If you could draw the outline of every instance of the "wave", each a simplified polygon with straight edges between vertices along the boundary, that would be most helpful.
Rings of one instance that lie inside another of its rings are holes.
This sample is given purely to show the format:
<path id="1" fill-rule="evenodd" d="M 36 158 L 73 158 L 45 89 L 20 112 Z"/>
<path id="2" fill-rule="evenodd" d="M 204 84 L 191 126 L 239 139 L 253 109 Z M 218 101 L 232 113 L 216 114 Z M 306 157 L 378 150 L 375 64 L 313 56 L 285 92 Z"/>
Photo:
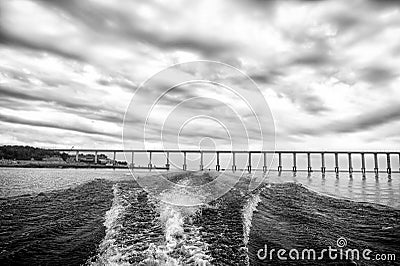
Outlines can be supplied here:
<path id="1" fill-rule="evenodd" d="M 243 208 L 243 236 L 243 240 L 247 252 L 247 247 L 249 239 L 250 232 L 252 224 L 253 213 L 257 210 L 257 206 L 258 204 L 261 200 L 260 194 L 256 192 L 256 194 L 250 196 L 247 200 Z M 246 265 L 250 265 L 250 261 L 248 256 L 247 255 L 246 261 Z"/>
<path id="2" fill-rule="evenodd" d="M 377 253 L 395 253 L 399 258 L 398 247 L 400 243 L 400 211 L 390 207 L 335 198 L 317 193 L 298 183 L 266 184 L 251 193 L 247 191 L 247 179 L 242 179 L 229 192 L 211 202 L 190 207 L 179 206 L 185 203 L 202 203 L 205 192 L 200 190 L 193 194 L 188 193 L 182 185 L 163 190 L 160 198 L 169 199 L 173 198 L 177 205 L 171 205 L 152 197 L 133 181 L 112 182 L 97 180 L 64 190 L 41 193 L 36 195 L 13 197 L 0 200 L 0 236 L 0 264 L 79 265 L 83 262 L 89 265 L 263 265 L 267 264 L 280 265 L 282 261 L 260 261 L 257 257 L 257 251 L 265 245 L 274 249 L 309 248 L 317 249 L 335 245 L 339 237 L 345 237 L 350 248 L 367 248 Z M 197 182 L 208 182 L 213 179 L 208 175 L 186 173 L 182 175 L 170 177 L 181 185 L 193 180 Z M 349 264 L 353 261 L 326 261 L 306 261 L 286 262 L 287 265 Z M 370 261 L 359 261 L 366 265 L 375 265 Z"/>
<path id="3" fill-rule="evenodd" d="M 112 183 L 104 180 L 95 180 L 72 188 L 40 193 L 32 195 L 17 196 L 0 200 L 0 265 L 79 265 L 85 262 L 89 256 L 94 255 L 99 242 L 104 238 L 104 230 L 102 218 L 111 205 L 112 193 Z"/>
<path id="4" fill-rule="evenodd" d="M 348 248 L 370 249 L 375 253 L 398 253 L 398 246 L 400 239 L 400 233 L 398 229 L 400 224 L 400 211 L 386 206 L 357 202 L 336 198 L 315 192 L 298 183 L 285 183 L 281 184 L 273 184 L 267 189 L 263 189 L 260 195 L 261 199 L 253 216 L 248 246 L 250 262 L 251 265 L 279 265 L 284 262 L 275 257 L 268 261 L 262 261 L 257 256 L 257 252 L 267 246 L 269 250 L 273 249 L 277 250 L 282 249 L 288 250 L 295 249 L 310 249 L 321 250 L 329 246 L 336 247 L 336 241 L 340 238 L 346 238 Z M 334 265 L 341 264 L 345 265 L 355 263 L 351 260 L 332 260 L 326 257 L 321 261 L 286 261 L 284 265 L 318 265 L 323 264 Z M 363 265 L 376 265 L 373 261 L 362 260 L 357 262 Z"/>
<path id="5" fill-rule="evenodd" d="M 193 216 L 197 215 L 199 209 L 192 207 L 180 207 L 161 202 L 159 209 L 160 209 L 160 220 L 164 228 L 165 237 L 165 241 L 158 245 L 152 244 L 147 251 L 148 255 L 147 259 L 144 262 L 150 265 L 210 265 L 209 261 L 211 257 L 206 254 L 209 245 L 202 240 L 200 233 L 200 228 L 194 225 L 191 221 Z"/>
<path id="6" fill-rule="evenodd" d="M 210 256 L 206 254 L 208 245 L 202 241 L 199 228 L 192 223 L 194 216 L 198 215 L 201 207 L 181 207 L 165 203 L 151 198 L 146 192 L 139 188 L 135 188 L 125 185 L 116 184 L 113 188 L 114 197 L 112 206 L 105 216 L 106 235 L 99 247 L 98 255 L 90 260 L 87 264 L 94 265 L 209 265 Z"/>
<path id="7" fill-rule="evenodd" d="M 119 263 L 125 261 L 126 251 L 130 249 L 117 244 L 117 236 L 123 228 L 123 224 L 120 222 L 123 216 L 124 212 L 126 208 L 129 203 L 124 198 L 120 196 L 120 190 L 118 184 L 114 184 L 113 189 L 113 200 L 111 208 L 106 212 L 104 225 L 106 228 L 106 233 L 104 238 L 99 246 L 99 254 L 95 260 L 89 264 L 94 265 L 111 265 Z M 131 265 L 127 260 L 125 265 Z M 124 263 L 120 264 L 124 266 Z"/>
<path id="8" fill-rule="evenodd" d="M 399 229 L 400 212 L 384 206 L 354 202 L 348 200 L 338 199 L 317 193 L 298 183 L 266 184 L 251 193 L 247 192 L 243 183 L 239 183 L 223 196 L 209 203 L 190 207 L 169 204 L 154 198 L 135 184 L 126 182 L 114 185 L 112 206 L 105 215 L 106 234 L 99 247 L 97 257 L 91 260 L 91 265 L 262 265 L 266 263 L 257 259 L 257 251 L 265 246 L 277 249 L 310 248 L 321 249 L 334 244 L 339 237 L 345 237 L 351 247 L 361 247 L 383 252 L 397 252 L 396 248 L 400 237 Z M 197 199 L 188 199 L 183 187 L 178 186 L 170 191 L 163 191 L 165 197 L 175 197 L 174 202 L 196 201 Z M 293 264 L 316 265 L 322 262 L 298 261 Z M 282 264 L 275 259 L 270 264 Z M 323 263 L 338 263 L 326 259 Z M 350 260 L 343 263 L 352 263 Z"/>
<path id="9" fill-rule="evenodd" d="M 258 193 L 249 197 L 243 209 L 243 221 L 244 231 L 243 240 L 246 246 L 248 243 L 249 239 L 249 235 L 251 228 L 253 214 L 257 209 L 258 204 L 261 200 L 260 194 Z"/>
<path id="10" fill-rule="evenodd" d="M 248 259 L 246 246 L 251 225 L 251 217 L 259 199 L 257 195 L 245 197 L 241 188 L 233 189 L 222 197 L 204 205 L 204 191 L 199 191 L 195 194 L 188 194 L 186 185 L 192 179 L 198 183 L 199 179 L 193 178 L 187 174 L 177 176 L 173 176 L 179 185 L 161 192 L 159 199 L 173 199 L 174 205 L 150 196 L 147 192 L 129 183 L 117 183 L 113 188 L 114 197 L 112 206 L 105 216 L 106 235 L 99 247 L 98 255 L 90 260 L 90 265 L 244 265 L 248 265 Z M 182 206 L 188 203 L 192 206 Z M 204 179 L 209 178 L 207 174 Z"/>

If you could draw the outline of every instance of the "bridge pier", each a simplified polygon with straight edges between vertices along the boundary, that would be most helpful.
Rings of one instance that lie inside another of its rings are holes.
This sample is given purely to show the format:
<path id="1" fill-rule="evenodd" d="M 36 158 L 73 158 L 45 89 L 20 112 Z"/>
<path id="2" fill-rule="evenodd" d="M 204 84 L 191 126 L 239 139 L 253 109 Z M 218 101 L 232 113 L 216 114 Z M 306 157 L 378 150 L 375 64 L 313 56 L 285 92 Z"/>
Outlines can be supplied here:
<path id="1" fill-rule="evenodd" d="M 169 152 L 167 152 L 166 161 L 166 166 L 167 170 L 170 170 L 170 165 Z"/>
<path id="2" fill-rule="evenodd" d="M 216 170 L 219 171 L 220 171 L 220 161 L 219 152 L 216 153 L 217 157 Z"/>
<path id="3" fill-rule="evenodd" d="M 98 153 L 99 152 L 95 151 L 95 159 L 94 163 L 97 164 L 98 160 Z"/>
<path id="4" fill-rule="evenodd" d="M 325 161 L 325 154 L 323 153 L 321 153 L 321 172 L 324 173 L 326 172 Z"/>
<path id="5" fill-rule="evenodd" d="M 184 152 L 184 156 L 183 169 L 185 172 L 187 169 L 187 156 L 186 152 Z"/>
<path id="6" fill-rule="evenodd" d="M 251 152 L 249 152 L 248 155 L 248 165 L 247 169 L 248 167 L 248 171 L 250 174 L 252 169 L 251 162 Z"/>
<path id="7" fill-rule="evenodd" d="M 362 164 L 361 169 L 362 174 L 365 174 L 366 173 L 365 162 L 365 154 L 363 153 L 361 153 L 361 166 Z"/>
<path id="8" fill-rule="evenodd" d="M 133 170 L 134 167 L 134 152 L 132 152 L 131 157 L 131 164 Z"/>
<path id="9" fill-rule="evenodd" d="M 388 153 L 386 154 L 387 158 L 387 173 L 390 174 L 391 174 L 392 170 L 391 169 L 391 162 L 390 153 Z"/>
<path id="10" fill-rule="evenodd" d="M 152 152 L 149 152 L 149 159 L 148 168 L 151 169 L 152 169 Z"/>
<path id="11" fill-rule="evenodd" d="M 307 153 L 307 163 L 308 167 L 307 170 L 308 172 L 312 172 L 311 162 L 311 158 L 310 153 Z"/>
<path id="12" fill-rule="evenodd" d="M 113 154 L 113 166 L 117 165 L 116 164 L 116 151 L 114 151 Z"/>
<path id="13" fill-rule="evenodd" d="M 282 162 L 281 153 L 278 153 L 278 170 L 279 172 L 282 171 Z"/>
<path id="14" fill-rule="evenodd" d="M 264 151 L 263 156 L 263 172 L 266 173 L 267 171 L 267 155 Z"/>
<path id="15" fill-rule="evenodd" d="M 219 152 L 216 153 L 217 157 L 216 171 L 220 171 L 220 163 Z"/>
<path id="16" fill-rule="evenodd" d="M 339 173 L 339 162 L 338 153 L 336 153 L 334 154 L 335 158 L 335 170 L 334 168 L 335 173 Z"/>
<path id="17" fill-rule="evenodd" d="M 379 171 L 378 158 L 377 153 L 374 153 L 374 171 L 376 175 L 377 175 Z"/>
<path id="18" fill-rule="evenodd" d="M 349 173 L 353 173 L 352 162 L 352 154 L 350 153 L 348 153 L 348 157 L 349 169 Z"/>
<path id="19" fill-rule="evenodd" d="M 76 157 L 75 158 L 76 162 L 79 162 L 79 152 L 77 149 L 76 153 Z"/>
<path id="20" fill-rule="evenodd" d="M 236 165 L 236 153 L 234 152 L 232 152 L 232 171 L 235 172 L 237 168 Z"/>
<path id="21" fill-rule="evenodd" d="M 296 153 L 293 153 L 293 169 L 292 167 L 293 172 L 297 172 L 297 168 L 296 157 Z"/>
<path id="22" fill-rule="evenodd" d="M 201 150 L 200 155 L 200 171 L 203 171 L 204 169 L 203 153 Z"/>

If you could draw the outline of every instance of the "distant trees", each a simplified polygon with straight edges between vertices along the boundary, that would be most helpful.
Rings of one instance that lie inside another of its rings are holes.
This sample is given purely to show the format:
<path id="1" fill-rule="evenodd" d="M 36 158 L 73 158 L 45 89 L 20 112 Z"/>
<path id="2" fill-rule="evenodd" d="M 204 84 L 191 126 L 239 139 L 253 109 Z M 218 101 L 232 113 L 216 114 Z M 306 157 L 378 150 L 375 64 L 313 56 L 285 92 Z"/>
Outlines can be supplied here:
<path id="1" fill-rule="evenodd" d="M 29 146 L 10 145 L 6 145 L 4 146 L 0 146 L 0 159 L 4 158 L 5 159 L 14 160 L 12 159 L 21 160 L 29 160 L 32 158 L 40 161 L 44 159 L 46 157 L 57 156 L 61 157 L 64 161 L 68 158 L 68 154 L 45 149 L 37 148 Z"/>

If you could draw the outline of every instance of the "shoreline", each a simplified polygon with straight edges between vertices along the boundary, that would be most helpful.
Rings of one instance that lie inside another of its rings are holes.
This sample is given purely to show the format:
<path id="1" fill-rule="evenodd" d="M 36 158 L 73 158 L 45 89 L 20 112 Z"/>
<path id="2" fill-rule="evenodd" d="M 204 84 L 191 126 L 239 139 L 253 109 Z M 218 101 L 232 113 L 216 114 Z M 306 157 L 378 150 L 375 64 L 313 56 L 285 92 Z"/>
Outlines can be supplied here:
<path id="1" fill-rule="evenodd" d="M 128 166 L 113 166 L 93 165 L 82 165 L 62 164 L 11 164 L 9 165 L 0 165 L 0 168 L 62 168 L 60 169 L 67 168 L 100 168 L 104 169 L 123 168 L 128 168 Z"/>
<path id="2" fill-rule="evenodd" d="M 117 165 L 113 166 L 103 165 L 92 165 L 70 164 L 38 164 L 34 163 L 36 164 L 8 164 L 0 165 L 0 168 L 43 168 L 64 169 L 70 168 L 81 169 L 138 169 L 151 170 L 147 167 L 135 167 L 133 168 L 126 165 Z M 152 170 L 167 170 L 166 168 L 160 167 L 153 167 Z"/>

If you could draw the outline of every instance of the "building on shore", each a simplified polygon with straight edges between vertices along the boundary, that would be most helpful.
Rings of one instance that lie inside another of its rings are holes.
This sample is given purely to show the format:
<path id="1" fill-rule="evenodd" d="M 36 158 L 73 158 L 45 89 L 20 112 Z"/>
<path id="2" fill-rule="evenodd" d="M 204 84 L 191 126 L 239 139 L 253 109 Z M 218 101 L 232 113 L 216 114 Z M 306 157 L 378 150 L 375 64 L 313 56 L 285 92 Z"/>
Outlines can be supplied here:
<path id="1" fill-rule="evenodd" d="M 52 162 L 63 163 L 65 162 L 61 157 L 57 156 L 47 156 L 43 158 L 42 161 L 48 162 Z M 32 159 L 31 160 L 32 162 Z"/>

